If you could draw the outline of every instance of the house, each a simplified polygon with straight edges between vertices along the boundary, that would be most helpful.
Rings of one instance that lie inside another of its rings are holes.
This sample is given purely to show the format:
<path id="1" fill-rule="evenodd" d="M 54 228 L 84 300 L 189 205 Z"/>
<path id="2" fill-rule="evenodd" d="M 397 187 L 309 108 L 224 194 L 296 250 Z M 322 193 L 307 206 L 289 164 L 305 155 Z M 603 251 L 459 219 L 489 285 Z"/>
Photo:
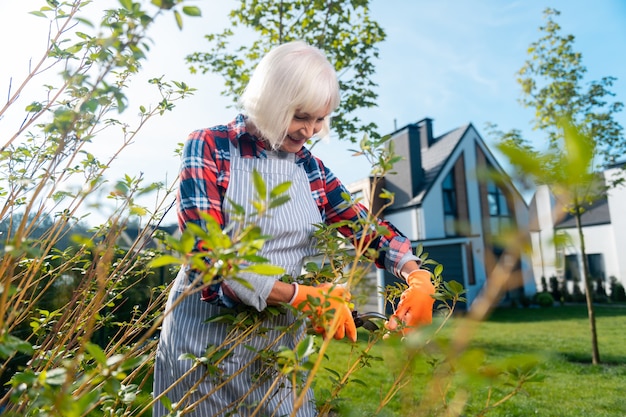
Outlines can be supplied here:
<path id="1" fill-rule="evenodd" d="M 581 283 L 580 288 L 584 292 L 583 277 L 583 262 L 579 235 L 574 216 L 562 209 L 548 186 L 542 185 L 537 188 L 530 205 L 531 220 L 530 228 L 533 253 L 532 264 L 538 286 L 542 277 L 549 281 L 551 277 L 557 278 L 558 282 L 566 282 L 571 293 L 575 282 Z M 610 277 L 615 277 L 622 285 L 626 287 L 626 257 L 622 256 L 621 248 L 626 248 L 626 217 L 622 214 L 626 203 L 626 184 L 609 188 L 603 197 L 586 206 L 581 218 L 581 222 L 590 276 L 594 284 L 600 282 L 606 290 Z M 624 163 L 608 167 L 600 177 L 603 186 L 623 175 Z M 561 235 L 560 244 L 555 246 L 555 235 Z"/>
<path id="2" fill-rule="evenodd" d="M 429 117 L 417 122 L 403 127 L 390 134 L 395 146 L 395 153 L 404 158 L 394 166 L 395 174 L 386 175 L 381 186 L 395 194 L 394 203 L 383 210 L 383 217 L 391 222 L 417 245 L 421 244 L 432 259 L 444 265 L 443 279 L 459 281 L 466 290 L 467 305 L 471 306 L 483 288 L 495 261 L 502 255 L 503 250 L 492 238 L 509 226 L 528 224 L 529 211 L 526 203 L 486 145 L 473 125 L 468 124 L 438 136 L 433 135 L 433 121 Z M 520 254 L 515 273 L 515 285 L 505 294 L 505 301 L 534 295 L 536 288 L 530 261 Z M 347 185 L 348 190 L 355 195 L 362 195 L 367 202 L 373 180 L 369 178 Z M 493 180 L 479 181 L 478 173 L 488 167 L 502 174 L 505 180 L 497 183 Z M 396 278 L 385 272 L 378 270 L 377 285 L 386 285 L 394 282 Z M 377 307 L 383 308 L 380 299 Z M 373 204 L 381 204 L 374 199 Z"/>

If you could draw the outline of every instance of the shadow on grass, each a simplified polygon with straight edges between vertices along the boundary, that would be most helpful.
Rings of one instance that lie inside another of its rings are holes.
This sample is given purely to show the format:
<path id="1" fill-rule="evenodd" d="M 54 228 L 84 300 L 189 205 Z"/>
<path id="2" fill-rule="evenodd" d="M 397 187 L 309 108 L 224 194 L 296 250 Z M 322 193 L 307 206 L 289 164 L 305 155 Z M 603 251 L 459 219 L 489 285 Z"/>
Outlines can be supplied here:
<path id="1" fill-rule="evenodd" d="M 601 355 L 600 360 L 600 367 L 603 366 L 621 368 L 622 370 L 622 374 L 626 375 L 626 356 L 620 355 Z M 570 363 L 581 365 L 592 365 L 591 356 L 577 353 L 560 353 L 559 355 L 565 360 Z"/>
<path id="2" fill-rule="evenodd" d="M 554 350 L 540 349 L 529 345 L 486 342 L 474 342 L 471 347 L 486 351 L 490 357 L 498 356 L 507 357 L 517 355 L 523 353 L 532 355 L 542 359 L 542 362 L 548 366 L 556 362 L 560 361 L 578 365 L 592 365 L 591 354 L 584 352 L 566 352 Z M 626 355 L 621 355 L 607 354 L 601 357 L 601 363 L 598 367 L 616 367 L 619 373 L 626 375 Z"/>
<path id="3" fill-rule="evenodd" d="M 542 308 L 496 308 L 491 314 L 487 321 L 492 322 L 508 322 L 513 323 L 546 321 L 553 320 L 584 319 L 588 317 L 587 309 L 585 304 L 563 305 L 562 306 L 556 305 L 554 307 Z M 594 310 L 596 318 L 607 317 L 626 317 L 626 304 L 612 304 L 610 305 L 594 305 Z"/>

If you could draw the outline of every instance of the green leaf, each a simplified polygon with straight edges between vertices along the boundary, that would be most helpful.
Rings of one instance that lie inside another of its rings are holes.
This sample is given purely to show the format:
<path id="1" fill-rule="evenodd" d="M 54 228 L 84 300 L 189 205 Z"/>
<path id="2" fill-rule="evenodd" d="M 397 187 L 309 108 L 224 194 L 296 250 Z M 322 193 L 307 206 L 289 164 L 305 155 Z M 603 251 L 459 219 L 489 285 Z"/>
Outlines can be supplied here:
<path id="1" fill-rule="evenodd" d="M 171 400 L 165 395 L 161 397 L 160 400 L 165 409 L 171 412 L 173 410 L 173 406 Z"/>
<path id="2" fill-rule="evenodd" d="M 182 30 L 183 26 L 183 23 L 181 14 L 176 10 L 173 11 L 176 23 L 178 27 L 178 28 Z"/>
<path id="3" fill-rule="evenodd" d="M 454 280 L 453 280 L 445 282 L 446 289 L 447 287 L 453 294 L 457 295 L 463 293 L 464 291 L 463 285 Z"/>
<path id="4" fill-rule="evenodd" d="M 365 383 L 365 382 L 359 379 L 350 379 L 351 384 L 352 383 L 355 383 L 364 387 L 369 388 L 370 385 Z"/>
<path id="5" fill-rule="evenodd" d="M 63 368 L 55 368 L 48 371 L 43 371 L 40 375 L 39 379 L 46 384 L 51 385 L 58 386 L 64 384 L 66 380 L 67 374 L 67 370 Z"/>
<path id="6" fill-rule="evenodd" d="M 270 205 L 269 203 L 269 208 L 275 208 L 280 206 L 286 203 L 290 200 L 290 196 L 288 195 L 282 195 L 271 200 Z"/>
<path id="7" fill-rule="evenodd" d="M 254 264 L 247 267 L 242 271 L 263 275 L 281 275 L 285 273 L 285 271 L 283 268 L 273 265 L 258 264 Z"/>
<path id="8" fill-rule="evenodd" d="M 28 369 L 23 372 L 18 372 L 13 375 L 11 379 L 10 384 L 15 387 L 21 384 L 25 384 L 27 386 L 32 386 L 37 380 L 37 376 L 32 370 L 28 370 Z"/>
<path id="9" fill-rule="evenodd" d="M 179 361 L 188 360 L 194 360 L 194 362 L 197 358 L 196 356 L 190 353 L 186 353 L 179 355 L 178 359 Z"/>
<path id="10" fill-rule="evenodd" d="M 37 102 L 33 102 L 29 105 L 25 107 L 27 108 L 25 110 L 28 112 L 35 112 L 35 113 L 40 111 L 43 109 L 43 105 L 41 103 Z"/>
<path id="11" fill-rule="evenodd" d="M 96 362 L 101 365 L 105 365 L 107 361 L 107 359 L 106 355 L 102 349 L 97 345 L 92 343 L 86 343 L 85 346 L 86 351 L 87 351 Z"/>
<path id="12" fill-rule="evenodd" d="M 291 182 L 284 182 L 280 184 L 279 184 L 271 190 L 270 195 L 273 198 L 278 196 L 288 191 L 291 186 Z"/>
<path id="13" fill-rule="evenodd" d="M 119 0 L 120 4 L 127 10 L 132 10 L 132 0 Z"/>
<path id="14" fill-rule="evenodd" d="M 124 357 L 124 355 L 120 354 L 115 354 L 107 359 L 106 362 L 106 366 L 108 367 L 112 367 L 123 361 Z"/>
<path id="15" fill-rule="evenodd" d="M 135 356 L 125 359 L 122 363 L 119 368 L 123 370 L 130 370 L 138 368 L 141 365 L 146 362 L 147 358 L 147 355 L 142 355 L 138 356 Z"/>
<path id="16" fill-rule="evenodd" d="M 23 353 L 31 356 L 34 352 L 33 348 L 31 344 L 16 337 L 5 333 L 0 339 L 0 359 L 6 359 L 13 355 L 17 352 Z"/>
<path id="17" fill-rule="evenodd" d="M 150 262 L 148 266 L 151 268 L 158 268 L 163 266 L 172 265 L 182 265 L 184 262 L 180 259 L 170 255 L 163 255 L 154 259 Z"/>
<path id="18" fill-rule="evenodd" d="M 252 174 L 253 178 L 253 182 L 255 189 L 257 193 L 260 198 L 265 199 L 267 196 L 267 189 L 266 184 L 262 177 L 260 173 L 255 169 Z"/>
<path id="19" fill-rule="evenodd" d="M 268 262 L 268 259 L 258 255 L 254 254 L 250 255 L 247 255 L 243 257 L 244 260 L 248 262 L 255 263 L 261 263 Z"/>
<path id="20" fill-rule="evenodd" d="M 245 209 L 243 206 L 238 204 L 229 198 L 228 199 L 229 203 L 230 203 L 233 214 L 240 216 L 244 216 L 245 214 Z"/>
<path id="21" fill-rule="evenodd" d="M 182 9 L 183 13 L 188 16 L 197 17 L 201 16 L 201 11 L 199 7 L 195 6 L 184 6 Z"/>
<path id="22" fill-rule="evenodd" d="M 315 353 L 315 349 L 314 340 L 313 336 L 309 335 L 303 339 L 296 347 L 296 352 L 297 356 L 300 360 L 309 356 Z"/>
<path id="23" fill-rule="evenodd" d="M 44 17 L 45 19 L 46 15 L 43 12 L 39 11 L 30 11 L 32 12 L 28 12 L 31 14 L 39 17 Z"/>

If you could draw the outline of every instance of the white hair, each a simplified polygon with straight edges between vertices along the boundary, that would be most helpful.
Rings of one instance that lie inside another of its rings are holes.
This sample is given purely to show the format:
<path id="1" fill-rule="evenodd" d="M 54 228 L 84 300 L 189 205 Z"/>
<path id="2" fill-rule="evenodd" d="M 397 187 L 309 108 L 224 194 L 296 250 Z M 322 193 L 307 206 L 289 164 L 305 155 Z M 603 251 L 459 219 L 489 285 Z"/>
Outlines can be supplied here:
<path id="1" fill-rule="evenodd" d="M 260 134 L 275 149 L 280 147 L 296 112 L 315 114 L 319 112 L 328 112 L 328 115 L 336 109 L 340 101 L 339 86 L 335 70 L 322 51 L 301 41 L 295 41 L 273 48 L 259 63 L 239 101 L 244 112 Z M 327 136 L 330 129 L 330 115 L 324 121 L 322 129 L 318 133 L 319 137 Z"/>

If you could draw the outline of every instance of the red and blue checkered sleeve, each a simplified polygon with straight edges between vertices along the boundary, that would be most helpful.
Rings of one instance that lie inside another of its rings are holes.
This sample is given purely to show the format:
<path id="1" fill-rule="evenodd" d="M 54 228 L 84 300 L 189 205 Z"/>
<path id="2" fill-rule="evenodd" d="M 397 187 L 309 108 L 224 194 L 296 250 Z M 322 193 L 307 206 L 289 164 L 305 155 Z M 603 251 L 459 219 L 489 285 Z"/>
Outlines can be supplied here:
<path id="1" fill-rule="evenodd" d="M 230 161 L 224 159 L 223 145 L 224 140 L 228 147 L 228 139 L 215 136 L 221 132 L 206 129 L 193 132 L 189 136 L 183 147 L 181 166 L 179 177 L 179 187 L 177 199 L 178 205 L 178 219 L 179 227 L 184 230 L 188 222 L 193 222 L 206 230 L 204 222 L 200 215 L 201 212 L 207 213 L 224 226 L 224 216 L 222 210 L 222 197 L 228 169 L 223 166 Z"/>
<path id="2" fill-rule="evenodd" d="M 420 261 L 413 253 L 411 241 L 390 223 L 377 217 L 378 230 L 383 229 L 386 233 L 376 233 L 373 227 L 369 231 L 362 227 L 356 230 L 347 226 L 338 227 L 339 232 L 352 239 L 354 243 L 360 242 L 365 232 L 364 242 L 372 248 L 378 250 L 379 255 L 375 260 L 377 267 L 385 269 L 399 278 L 400 272 L 405 263 L 411 260 Z M 351 222 L 357 222 L 361 219 L 366 219 L 369 215 L 367 208 L 361 204 L 351 201 L 346 201 L 346 197 L 351 195 L 348 191 L 334 175 L 333 173 L 322 165 L 323 169 L 322 181 L 324 182 L 327 199 L 327 204 L 325 208 L 326 223 L 333 223 L 347 220 Z"/>

